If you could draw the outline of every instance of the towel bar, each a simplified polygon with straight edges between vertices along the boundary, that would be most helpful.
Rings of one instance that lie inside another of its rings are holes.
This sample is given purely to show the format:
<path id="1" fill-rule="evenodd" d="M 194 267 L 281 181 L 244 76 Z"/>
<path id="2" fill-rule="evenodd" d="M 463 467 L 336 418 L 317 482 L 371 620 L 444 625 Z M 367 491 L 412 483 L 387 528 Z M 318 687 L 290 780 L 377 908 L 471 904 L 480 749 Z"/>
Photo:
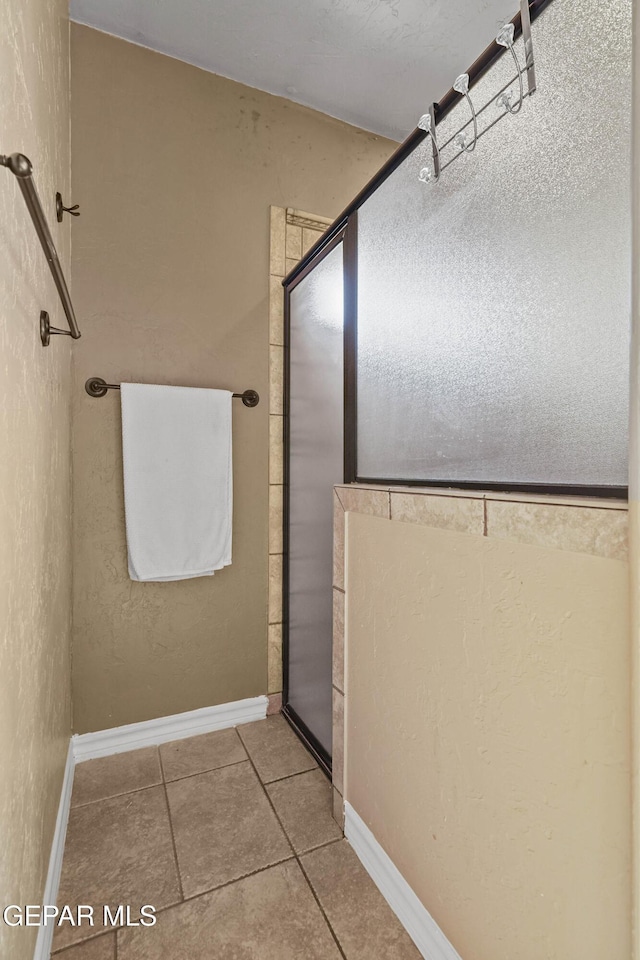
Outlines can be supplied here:
<path id="1" fill-rule="evenodd" d="M 97 377 L 92 377 L 87 380 L 85 384 L 85 389 L 88 394 L 93 397 L 101 397 L 105 396 L 108 390 L 120 390 L 120 384 L 108 384 L 104 379 Z M 259 394 L 254 390 L 246 390 L 241 393 L 233 393 L 231 397 L 242 399 L 243 404 L 248 407 L 254 407 L 258 405 L 259 401 Z"/>
<path id="2" fill-rule="evenodd" d="M 77 323 L 73 306 L 62 268 L 32 176 L 32 165 L 27 157 L 17 152 L 8 156 L 0 155 L 0 165 L 7 167 L 15 176 L 38 236 L 58 292 L 69 326 L 69 331 L 50 326 L 48 313 L 43 310 L 40 314 L 40 335 L 43 346 L 49 346 L 50 336 L 54 334 L 71 336 L 75 340 L 81 336 Z"/>

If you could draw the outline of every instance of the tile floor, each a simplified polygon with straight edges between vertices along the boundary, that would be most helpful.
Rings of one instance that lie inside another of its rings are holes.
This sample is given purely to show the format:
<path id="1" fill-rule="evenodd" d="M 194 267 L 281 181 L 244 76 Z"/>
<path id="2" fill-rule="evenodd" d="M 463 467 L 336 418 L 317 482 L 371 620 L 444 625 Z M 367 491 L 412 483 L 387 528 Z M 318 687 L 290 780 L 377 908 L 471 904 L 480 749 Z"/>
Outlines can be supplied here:
<path id="1" fill-rule="evenodd" d="M 53 960 L 387 960 L 418 960 L 421 956 L 375 887 L 332 818 L 330 784 L 281 716 L 274 716 L 258 722 L 80 764 L 76 769 L 58 904 L 85 904 L 94 906 L 95 927 L 65 925 L 55 929 Z M 133 920 L 142 904 L 153 904 L 158 912 L 155 927 L 102 928 L 102 905 L 131 904 Z"/>

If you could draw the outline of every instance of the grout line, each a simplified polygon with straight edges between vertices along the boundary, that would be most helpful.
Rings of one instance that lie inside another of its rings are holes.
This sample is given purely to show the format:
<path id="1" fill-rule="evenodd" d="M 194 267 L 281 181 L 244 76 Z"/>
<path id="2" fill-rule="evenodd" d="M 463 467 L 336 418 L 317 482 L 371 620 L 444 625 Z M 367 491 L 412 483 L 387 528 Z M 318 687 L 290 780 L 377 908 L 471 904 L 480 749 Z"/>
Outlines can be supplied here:
<path id="1" fill-rule="evenodd" d="M 313 847 L 298 854 L 268 793 L 267 786 L 288 780 L 320 768 L 315 762 L 313 767 L 264 783 L 261 778 L 239 732 L 239 727 L 234 727 L 239 740 L 247 754 L 246 760 L 238 761 L 167 782 L 164 778 L 165 774 L 159 747 L 157 747 L 162 782 L 117 795 L 116 797 L 130 795 L 160 786 L 163 788 L 181 900 L 156 909 L 156 916 L 187 903 L 292 860 L 296 861 L 325 921 L 343 960 L 347 959 L 342 947 L 301 861 L 301 857 L 339 842 L 344 839 L 344 835 Z M 226 882 L 198 892 L 188 897 L 184 894 L 167 790 L 168 785 L 179 781 L 240 764 L 245 762 L 249 763 L 290 848 L 291 855 L 232 879 Z M 91 936 L 62 948 L 55 954 L 114 932 L 114 960 L 118 958 L 118 935 L 125 927 L 118 927 L 111 930 L 103 930 Z M 107 797 L 78 806 L 85 806 L 116 798 Z"/>
<path id="2" fill-rule="evenodd" d="M 486 491 L 472 489 L 422 486 L 412 486 L 406 487 L 398 486 L 386 487 L 382 485 L 366 485 L 353 484 L 340 486 L 343 489 L 348 486 L 356 492 L 377 491 L 418 496 L 435 496 L 445 499 L 467 499 L 476 500 L 485 499 L 492 502 L 532 504 L 551 507 L 560 506 L 584 510 L 604 510 L 622 512 L 628 512 L 628 500 L 621 498 L 582 497 L 569 494 L 565 497 L 555 494 L 523 494 L 519 496 L 517 492 L 511 494 L 507 491 Z"/>
<path id="3" fill-rule="evenodd" d="M 273 784 L 282 782 L 288 779 L 292 779 L 303 774 L 312 772 L 317 769 L 320 769 L 319 765 L 311 758 L 314 763 L 314 766 L 282 777 L 278 777 L 272 780 L 264 781 L 261 780 L 261 784 L 265 787 Z"/>
<path id="4" fill-rule="evenodd" d="M 343 960 L 347 960 L 336 934 L 326 914 L 301 862 L 300 856 L 295 850 L 291 840 L 278 813 L 266 788 L 266 784 L 262 783 L 260 778 L 250 757 L 250 761 L 252 765 L 273 812 L 293 852 L 294 857 L 313 896 L 332 936 Z"/>
<path id="5" fill-rule="evenodd" d="M 162 759 L 160 756 L 160 765 L 163 778 L 163 787 L 169 825 L 171 839 L 178 881 L 180 895 L 183 902 L 185 898 L 177 852 L 177 850 L 172 821 L 171 812 L 168 796 L 167 788 L 167 784 L 164 778 L 164 769 L 162 763 Z"/>
<path id="6" fill-rule="evenodd" d="M 256 869 L 240 875 L 222 883 L 185 897 L 183 901 L 175 902 L 159 908 L 155 911 L 157 916 L 168 911 L 176 908 L 205 896 L 226 888 L 249 878 L 295 859 L 295 855 L 291 855 L 283 858 Z M 118 927 L 117 930 L 126 929 L 123 927 Z"/>
<path id="7" fill-rule="evenodd" d="M 345 960 L 348 960 L 336 933 L 334 930 L 314 888 L 304 867 L 299 857 L 296 857 L 297 861 L 302 873 L 324 919 L 335 942 L 341 957 Z"/>
<path id="8" fill-rule="evenodd" d="M 325 842 L 304 852 L 299 855 L 294 852 L 289 856 L 280 859 L 217 885 L 203 890 L 186 897 L 181 901 L 177 901 L 158 908 L 156 912 L 156 916 L 210 894 L 226 888 L 254 876 L 272 869 L 277 866 L 299 859 L 300 856 L 304 856 L 344 840 L 344 836 Z M 94 939 L 113 931 L 104 931 L 89 939 Z M 116 927 L 115 932 L 126 928 Z M 87 941 L 78 941 L 82 943 Z"/>
<path id="9" fill-rule="evenodd" d="M 300 852 L 297 856 L 301 858 L 324 848 L 340 842 L 346 838 L 342 834 L 340 837 L 324 842 L 305 850 Z M 340 829 L 336 821 L 333 821 L 336 825 Z"/>
<path id="10" fill-rule="evenodd" d="M 205 774 L 210 773 L 247 762 L 246 756 L 243 760 L 229 762 L 216 767 L 210 768 L 170 780 L 164 780 L 165 785 L 181 782 L 181 781 Z"/>
<path id="11" fill-rule="evenodd" d="M 84 808 L 93 804 L 126 796 L 159 786 L 178 782 L 208 773 L 209 773 L 242 763 L 247 762 L 247 756 L 242 760 L 229 762 L 216 767 L 209 768 L 169 780 L 164 779 L 164 770 L 160 761 L 162 780 L 156 783 L 150 784 L 120 793 L 111 795 L 82 803 L 73 805 L 72 809 L 79 809 Z M 181 742 L 179 741 L 168 741 L 171 742 Z"/>
<path id="12" fill-rule="evenodd" d="M 391 500 L 391 493 L 390 489 L 387 493 L 388 497 L 388 519 L 390 520 L 392 519 Z"/>
<path id="13" fill-rule="evenodd" d="M 262 789 L 282 831 L 292 852 L 293 856 L 297 859 L 297 855 L 293 847 L 293 845 L 286 831 L 270 797 L 266 789 L 266 785 L 262 781 L 255 766 L 251 757 L 249 757 L 249 761 L 258 781 L 259 784 Z"/>
<path id="14" fill-rule="evenodd" d="M 73 804 L 69 810 L 83 809 L 94 804 L 112 800 L 127 796 L 157 787 L 162 786 L 164 781 L 161 780 L 155 783 L 149 784 L 130 790 L 126 790 L 120 793 L 115 794 L 111 794 L 107 796 L 98 798 L 78 804 Z"/>
<path id="15" fill-rule="evenodd" d="M 571 509 L 586 510 L 606 510 L 610 512 L 628 512 L 628 501 L 621 501 L 620 505 L 614 504 L 614 500 L 605 500 L 603 497 L 601 503 L 593 503 L 592 500 L 597 498 L 585 498 L 591 502 L 587 503 L 573 503 L 565 502 L 560 498 L 553 499 L 553 495 L 549 495 L 551 500 L 547 501 L 534 499 L 530 500 L 523 500 L 511 497 L 510 499 L 498 496 L 487 498 L 493 502 L 508 503 L 516 503 L 526 505 L 539 505 L 549 507 L 566 507 Z"/>
<path id="16" fill-rule="evenodd" d="M 115 933 L 122 927 L 116 927 L 112 928 L 105 928 L 94 934 L 55 950 L 51 950 L 51 960 L 55 958 L 62 958 L 61 955 L 66 951 L 70 951 L 75 948 L 88 943 L 93 942 L 102 937 L 107 937 L 112 933 L 114 933 L 114 943 L 116 939 Z M 113 960 L 116 960 L 115 954 Z"/>
<path id="17" fill-rule="evenodd" d="M 486 496 L 483 500 L 483 536 L 486 537 L 488 536 L 488 522 L 487 505 L 487 501 Z"/>

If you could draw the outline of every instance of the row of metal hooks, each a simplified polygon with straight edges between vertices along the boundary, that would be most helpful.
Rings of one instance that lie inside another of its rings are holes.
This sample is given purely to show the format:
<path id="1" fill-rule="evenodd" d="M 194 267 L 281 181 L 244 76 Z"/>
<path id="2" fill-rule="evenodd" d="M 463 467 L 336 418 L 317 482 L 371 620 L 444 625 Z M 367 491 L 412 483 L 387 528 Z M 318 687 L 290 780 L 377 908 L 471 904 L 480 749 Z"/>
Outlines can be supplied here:
<path id="1" fill-rule="evenodd" d="M 430 136 L 433 153 L 433 171 L 426 166 L 419 171 L 418 179 L 425 183 L 438 180 L 443 170 L 462 155 L 474 151 L 480 138 L 504 116 L 518 114 L 522 108 L 525 97 L 534 94 L 536 86 L 529 8 L 528 0 L 520 0 L 522 33 L 525 50 L 525 67 L 521 66 L 514 44 L 515 32 L 514 22 L 510 21 L 501 28 L 496 37 L 496 43 L 511 52 L 518 74 L 506 84 L 485 104 L 477 111 L 469 93 L 470 76 L 466 72 L 457 77 L 452 88 L 466 99 L 471 115 L 470 119 L 443 144 L 437 141 L 434 106 L 418 120 L 418 128 L 423 130 Z M 501 114 L 479 132 L 478 117 L 494 103 L 501 110 Z M 447 162 L 442 163 L 442 151 L 452 143 L 459 149 Z M 519 96 L 514 104 L 511 87 L 514 82 L 518 82 Z M 466 131 L 469 126 L 473 127 L 471 139 Z M 524 83 L 526 73 L 527 91 Z"/>

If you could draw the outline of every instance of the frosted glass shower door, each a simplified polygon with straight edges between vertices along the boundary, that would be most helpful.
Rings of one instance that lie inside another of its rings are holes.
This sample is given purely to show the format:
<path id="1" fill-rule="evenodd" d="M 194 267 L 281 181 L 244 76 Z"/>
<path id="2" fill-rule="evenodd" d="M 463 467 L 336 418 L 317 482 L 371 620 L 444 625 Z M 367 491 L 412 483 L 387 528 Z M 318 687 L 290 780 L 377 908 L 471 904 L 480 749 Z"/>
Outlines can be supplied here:
<path id="1" fill-rule="evenodd" d="M 545 9 L 532 26 L 538 89 L 517 114 L 491 126 L 500 112 L 495 102 L 477 121 L 483 136 L 476 150 L 445 167 L 438 182 L 420 183 L 419 170 L 432 167 L 432 145 L 426 139 L 358 209 L 357 478 L 363 482 L 424 483 L 623 496 L 627 481 L 629 346 L 631 302 L 631 0 L 590 4 L 564 0 Z M 469 118 L 469 106 L 463 98 L 436 127 L 444 164 L 459 152 L 453 136 Z M 514 62 L 506 55 L 474 87 L 473 102 L 483 105 L 511 80 Z"/>
<path id="2" fill-rule="evenodd" d="M 333 486 L 343 480 L 343 245 L 340 240 L 298 280 L 294 280 L 289 290 L 288 329 L 288 381 L 286 527 L 288 546 L 285 557 L 285 712 L 326 762 L 330 759 L 332 734 L 332 546 Z"/>

